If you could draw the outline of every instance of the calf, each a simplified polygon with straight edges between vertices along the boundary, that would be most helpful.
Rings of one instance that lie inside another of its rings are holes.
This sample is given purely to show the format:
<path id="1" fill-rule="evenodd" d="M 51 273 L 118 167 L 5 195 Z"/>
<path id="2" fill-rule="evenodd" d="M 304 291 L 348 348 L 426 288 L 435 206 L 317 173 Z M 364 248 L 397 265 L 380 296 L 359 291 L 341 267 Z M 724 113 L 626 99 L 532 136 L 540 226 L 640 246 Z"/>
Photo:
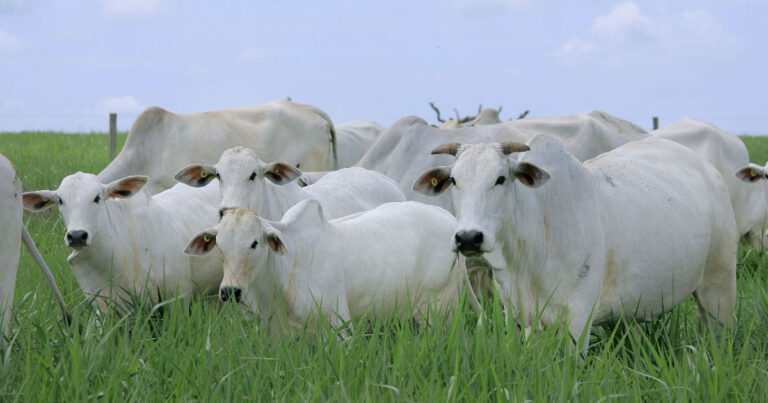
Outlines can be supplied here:
<path id="1" fill-rule="evenodd" d="M 467 280 L 464 259 L 450 251 L 451 236 L 456 223 L 455 218 L 443 209 L 414 202 L 387 203 L 369 211 L 329 221 L 325 219 L 320 202 L 310 199 L 301 202 L 290 209 L 280 221 L 267 220 L 248 210 L 229 210 L 218 225 L 196 236 L 187 246 L 186 253 L 193 255 L 205 255 L 218 245 L 224 253 L 224 277 L 219 293 L 223 301 L 232 298 L 253 310 L 257 304 L 262 324 L 274 334 L 280 330 L 300 328 L 317 320 L 317 309 L 335 327 L 340 327 L 352 317 L 367 313 L 383 316 L 394 314 L 405 315 L 412 313 L 418 319 L 423 319 L 436 310 L 451 313 Z M 470 289 L 470 299 L 475 307 L 480 309 Z"/>
<path id="2" fill-rule="evenodd" d="M 728 191 L 719 173 L 690 150 L 671 141 L 653 138 L 629 143 L 583 163 L 569 154 L 557 137 L 539 134 L 529 142 L 530 150 L 512 159 L 507 154 L 529 150 L 520 143 L 463 145 L 454 143 L 439 147 L 435 152 L 455 155 L 454 167 L 438 167 L 428 171 L 415 182 L 414 190 L 427 194 L 440 194 L 452 185 L 458 223 L 454 235 L 453 248 L 468 256 L 485 254 L 496 269 L 494 273 L 515 312 L 526 326 L 530 326 L 540 312 L 542 324 L 553 324 L 563 315 L 573 341 L 582 340 L 580 348 L 587 348 L 590 324 L 612 321 L 622 316 L 648 320 L 672 308 L 693 293 L 705 320 L 714 319 L 715 327 L 732 323 L 735 302 L 737 231 Z"/>
<path id="3" fill-rule="evenodd" d="M 34 212 L 42 211 L 57 203 L 66 228 L 65 244 L 74 249 L 67 259 L 86 297 L 91 298 L 94 306 L 105 312 L 107 303 L 112 297 L 121 307 L 129 292 L 141 292 L 146 286 L 153 293 L 161 289 L 166 294 L 215 291 L 222 278 L 221 256 L 195 257 L 184 256 L 183 249 L 187 240 L 200 230 L 215 224 L 217 220 L 216 204 L 218 199 L 218 190 L 216 185 L 203 189 L 195 189 L 182 184 L 153 196 L 144 187 L 148 179 L 144 176 L 129 176 L 104 185 L 94 175 L 78 172 L 63 179 L 58 189 L 54 191 L 46 190 L 23 193 L 24 208 Z"/>

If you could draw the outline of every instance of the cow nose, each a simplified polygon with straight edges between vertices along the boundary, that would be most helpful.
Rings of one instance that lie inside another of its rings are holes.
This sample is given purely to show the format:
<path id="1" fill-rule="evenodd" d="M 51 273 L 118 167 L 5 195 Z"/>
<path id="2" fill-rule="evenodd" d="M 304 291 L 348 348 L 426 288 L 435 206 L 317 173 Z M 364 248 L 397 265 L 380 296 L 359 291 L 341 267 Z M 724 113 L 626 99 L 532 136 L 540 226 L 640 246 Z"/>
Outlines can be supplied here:
<path id="1" fill-rule="evenodd" d="M 220 219 L 221 219 L 226 211 L 230 209 L 230 207 L 223 207 L 219 209 L 219 213 Z"/>
<path id="2" fill-rule="evenodd" d="M 67 242 L 70 247 L 79 247 L 86 246 L 87 240 L 89 235 L 87 231 L 81 230 L 72 230 L 74 231 L 69 231 L 66 235 Z"/>
<path id="3" fill-rule="evenodd" d="M 220 299 L 224 302 L 226 302 L 233 298 L 235 302 L 239 303 L 241 300 L 241 295 L 242 293 L 240 288 L 236 287 L 231 287 L 222 287 L 220 290 Z"/>
<path id="4" fill-rule="evenodd" d="M 483 233 L 479 231 L 471 230 L 466 231 L 460 231 L 455 234 L 455 242 L 458 250 L 463 253 L 468 254 L 466 253 L 472 254 L 480 251 L 484 238 Z"/>

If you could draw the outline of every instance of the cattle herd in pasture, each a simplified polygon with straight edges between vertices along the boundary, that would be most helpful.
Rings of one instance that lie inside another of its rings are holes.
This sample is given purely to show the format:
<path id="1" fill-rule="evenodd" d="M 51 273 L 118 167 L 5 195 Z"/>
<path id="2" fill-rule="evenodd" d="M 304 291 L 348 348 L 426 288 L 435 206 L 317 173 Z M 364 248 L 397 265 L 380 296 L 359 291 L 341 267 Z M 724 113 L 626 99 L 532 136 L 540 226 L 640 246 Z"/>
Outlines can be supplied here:
<path id="1" fill-rule="evenodd" d="M 276 337 L 286 331 L 315 328 L 319 321 L 332 325 L 343 338 L 360 315 L 412 317 L 427 322 L 437 311 L 450 317 L 463 293 L 482 321 L 484 314 L 477 298 L 497 289 L 508 319 L 530 330 L 562 323 L 579 352 L 587 346 L 590 326 L 627 317 L 649 321 L 693 295 L 705 324 L 715 332 L 733 323 L 736 294 L 736 264 L 739 239 L 763 249 L 768 205 L 767 168 L 752 164 L 742 140 L 706 122 L 688 118 L 648 133 L 639 126 L 596 110 L 573 115 L 499 120 L 499 109 L 483 109 L 476 117 L 447 120 L 438 128 L 415 116 L 404 117 L 387 128 L 363 119 L 337 125 L 321 109 L 284 100 L 251 107 L 182 115 L 152 106 L 135 120 L 122 151 L 100 174 L 78 172 L 65 177 L 56 190 L 21 191 L 20 177 L 8 160 L 0 155 L 0 223 L 6 235 L 0 240 L 0 312 L 6 334 L 22 240 L 46 274 L 66 319 L 70 317 L 51 274 L 22 223 L 22 208 L 35 213 L 56 206 L 66 227 L 65 244 L 73 250 L 67 260 L 82 290 L 95 309 L 104 311 L 149 288 L 170 295 L 217 294 L 221 300 L 234 302 L 260 321 L 260 328 Z"/>

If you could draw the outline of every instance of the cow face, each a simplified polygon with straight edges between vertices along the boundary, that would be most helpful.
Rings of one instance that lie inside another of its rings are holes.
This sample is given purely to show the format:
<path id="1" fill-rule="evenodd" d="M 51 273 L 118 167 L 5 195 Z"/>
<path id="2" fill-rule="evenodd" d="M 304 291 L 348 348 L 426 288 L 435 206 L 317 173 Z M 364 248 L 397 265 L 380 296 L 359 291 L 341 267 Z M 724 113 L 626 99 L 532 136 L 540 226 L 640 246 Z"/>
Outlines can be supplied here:
<path id="1" fill-rule="evenodd" d="M 448 144 L 437 148 L 433 153 L 447 153 L 457 156 L 453 168 L 443 167 L 434 168 L 426 172 L 414 183 L 413 190 L 428 195 L 436 195 L 445 191 L 448 187 L 453 186 L 453 201 L 458 224 L 454 237 L 454 250 L 468 256 L 492 251 L 496 244 L 497 235 L 508 220 L 505 216 L 514 207 L 515 191 L 524 191 L 526 187 L 538 187 L 547 181 L 549 177 L 547 173 L 530 163 L 516 161 L 507 157 L 509 153 L 529 150 L 526 146 L 518 143 L 464 145 Z"/>
<path id="2" fill-rule="evenodd" d="M 109 225 L 109 217 L 107 211 L 109 199 L 116 198 L 129 198 L 139 192 L 149 179 L 145 176 L 131 176 L 117 180 L 107 185 L 100 183 L 94 175 L 79 172 L 63 179 L 58 189 L 54 191 L 46 190 L 23 193 L 23 201 L 25 209 L 34 212 L 44 211 L 55 204 L 59 206 L 60 213 L 66 226 L 65 244 L 75 249 L 80 249 L 90 245 L 99 234 L 99 227 L 103 225 Z"/>
<path id="3" fill-rule="evenodd" d="M 255 296 L 251 284 L 255 276 L 267 268 L 268 260 L 271 254 L 285 254 L 285 248 L 279 232 L 269 223 L 259 217 L 255 211 L 251 210 L 230 209 L 225 212 L 219 225 L 215 228 L 204 231 L 193 238 L 189 243 L 185 251 L 187 255 L 205 255 L 218 246 L 221 250 L 224 257 L 223 272 L 223 278 L 220 288 L 220 297 L 223 302 L 231 300 L 255 308 L 256 304 Z"/>
<path id="4" fill-rule="evenodd" d="M 175 177 L 178 181 L 189 185 L 199 187 L 207 184 L 216 176 L 219 180 L 221 194 L 220 211 L 220 217 L 229 208 L 262 209 L 260 201 L 268 190 L 265 185 L 267 180 L 278 185 L 284 185 L 300 177 L 302 172 L 290 164 L 278 162 L 268 164 L 261 161 L 252 150 L 242 147 L 234 147 L 225 151 L 216 165 L 192 165 L 180 171 Z"/>

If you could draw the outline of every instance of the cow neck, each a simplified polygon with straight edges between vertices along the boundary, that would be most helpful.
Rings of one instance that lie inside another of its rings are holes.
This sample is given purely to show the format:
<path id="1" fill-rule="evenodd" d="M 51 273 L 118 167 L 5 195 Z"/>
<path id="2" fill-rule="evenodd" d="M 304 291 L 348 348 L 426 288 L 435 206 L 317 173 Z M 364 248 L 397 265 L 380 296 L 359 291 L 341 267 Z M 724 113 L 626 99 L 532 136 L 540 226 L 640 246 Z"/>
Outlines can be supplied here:
<path id="1" fill-rule="evenodd" d="M 256 205 L 251 207 L 258 211 L 262 217 L 271 220 L 280 220 L 287 210 L 301 201 L 310 198 L 311 194 L 299 186 L 295 181 L 282 185 L 277 185 L 265 179 L 259 193 L 264 196 L 258 197 Z"/>

